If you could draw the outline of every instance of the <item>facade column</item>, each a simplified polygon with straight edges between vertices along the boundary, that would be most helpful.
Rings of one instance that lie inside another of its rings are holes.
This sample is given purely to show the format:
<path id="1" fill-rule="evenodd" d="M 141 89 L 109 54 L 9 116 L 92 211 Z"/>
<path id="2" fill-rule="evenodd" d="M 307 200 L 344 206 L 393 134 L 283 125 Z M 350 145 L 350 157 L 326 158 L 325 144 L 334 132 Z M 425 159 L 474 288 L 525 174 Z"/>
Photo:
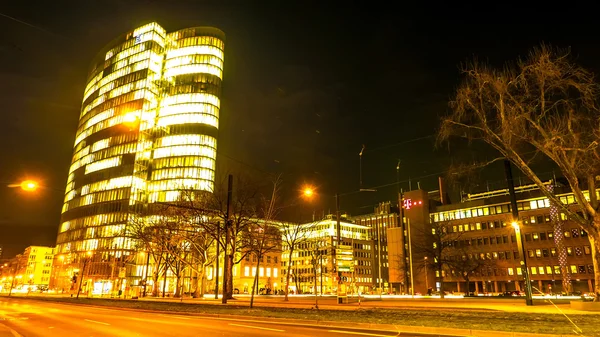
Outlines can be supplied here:
<path id="1" fill-rule="evenodd" d="M 542 280 L 538 280 L 538 286 L 539 292 L 543 292 L 542 293 L 544 292 L 543 284 Z"/>
<path id="2" fill-rule="evenodd" d="M 498 282 L 496 281 L 494 281 L 494 292 L 496 293 L 500 292 L 498 290 Z"/>
<path id="3" fill-rule="evenodd" d="M 475 285 L 475 292 L 476 294 L 479 293 L 479 281 L 474 281 Z"/>
<path id="4" fill-rule="evenodd" d="M 457 292 L 460 292 L 460 281 L 455 282 L 457 283 Z"/>
<path id="5" fill-rule="evenodd" d="M 520 291 L 520 283 L 519 281 L 515 281 L 515 289 L 516 291 Z"/>
<path id="6" fill-rule="evenodd" d="M 592 279 L 588 279 L 588 286 L 589 292 L 593 292 L 592 293 L 594 292 L 593 283 Z"/>

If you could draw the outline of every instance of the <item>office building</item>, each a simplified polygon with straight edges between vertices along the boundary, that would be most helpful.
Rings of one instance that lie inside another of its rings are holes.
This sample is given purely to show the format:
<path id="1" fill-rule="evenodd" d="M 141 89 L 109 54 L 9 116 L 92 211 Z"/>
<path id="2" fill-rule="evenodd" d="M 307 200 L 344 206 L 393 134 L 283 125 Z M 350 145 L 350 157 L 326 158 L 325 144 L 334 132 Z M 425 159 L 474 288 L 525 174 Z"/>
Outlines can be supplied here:
<path id="1" fill-rule="evenodd" d="M 390 288 L 389 279 L 389 260 L 387 236 L 387 229 L 397 227 L 399 218 L 398 207 L 390 202 L 383 202 L 375 206 L 374 213 L 354 216 L 350 218 L 355 224 L 365 226 L 369 228 L 369 237 L 373 239 L 374 256 L 372 261 L 373 265 L 372 271 L 373 275 L 373 288 L 381 288 L 383 292 L 389 292 Z"/>
<path id="2" fill-rule="evenodd" d="M 337 230 L 337 222 L 334 216 L 330 215 L 316 223 L 310 223 L 304 224 L 308 231 L 307 238 L 295 248 L 292 257 L 290 276 L 290 290 L 296 293 L 336 294 L 338 289 L 338 267 L 342 274 L 342 283 L 347 292 L 355 292 L 368 293 L 373 292 L 375 288 L 373 278 L 373 258 L 375 254 L 374 241 L 370 236 L 371 228 L 350 222 L 344 215 L 340 219 L 341 236 L 342 242 L 338 247 Z M 281 282 L 284 287 L 290 251 L 284 244 L 282 256 L 282 275 Z M 342 261 L 338 265 L 338 260 Z"/>
<path id="3" fill-rule="evenodd" d="M 3 292 L 8 292 L 11 284 L 14 292 L 20 292 L 35 291 L 41 289 L 45 289 L 49 286 L 53 264 L 54 251 L 54 247 L 36 246 L 30 246 L 25 249 L 23 253 L 19 254 L 14 258 L 9 260 L 2 267 L 2 276 L 0 279 L 0 284 Z M 14 281 L 11 279 L 14 277 Z"/>
<path id="4" fill-rule="evenodd" d="M 60 270 L 56 276 L 62 288 L 89 261 L 85 277 L 95 284 L 111 281 L 124 289 L 139 283 L 147 258 L 135 253 L 135 242 L 126 235 L 128 222 L 133 212 L 152 214 L 153 204 L 178 200 L 181 189 L 212 192 L 214 185 L 216 151 L 224 52 L 224 34 L 219 29 L 208 27 L 194 27 L 168 32 L 155 22 L 134 29 L 118 37 L 100 51 L 93 61 L 87 80 L 75 139 L 72 162 L 69 171 L 57 240 L 57 260 Z"/>

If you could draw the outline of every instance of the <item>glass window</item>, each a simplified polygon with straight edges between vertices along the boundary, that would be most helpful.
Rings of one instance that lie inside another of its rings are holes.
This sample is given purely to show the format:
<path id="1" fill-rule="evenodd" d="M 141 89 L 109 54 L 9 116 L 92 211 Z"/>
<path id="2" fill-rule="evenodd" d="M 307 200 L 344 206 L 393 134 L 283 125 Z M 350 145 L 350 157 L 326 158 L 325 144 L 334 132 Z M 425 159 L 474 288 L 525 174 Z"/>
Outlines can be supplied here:
<path id="1" fill-rule="evenodd" d="M 553 272 L 552 267 L 550 266 L 546 266 L 546 274 L 547 274 L 551 275 Z"/>
<path id="2" fill-rule="evenodd" d="M 546 240 L 547 236 L 546 238 L 546 234 L 545 232 L 541 232 L 540 234 L 539 232 L 539 236 L 540 240 Z"/>
<path id="3" fill-rule="evenodd" d="M 556 249 L 557 248 L 550 248 L 550 252 L 552 257 L 556 257 L 557 254 Z"/>
<path id="4" fill-rule="evenodd" d="M 528 251 L 528 255 L 531 259 L 532 258 L 536 255 L 535 254 L 533 250 L 528 250 L 527 253 Z"/>
<path id="5" fill-rule="evenodd" d="M 513 268 L 508 268 L 508 275 L 514 275 L 514 271 Z"/>
<path id="6" fill-rule="evenodd" d="M 518 275 L 522 275 L 522 269 L 519 267 L 516 268 L 517 274 Z"/>
<path id="7" fill-rule="evenodd" d="M 532 267 L 530 268 L 531 272 L 532 275 L 536 275 L 537 273 L 537 269 L 536 267 Z"/>
<path id="8" fill-rule="evenodd" d="M 556 265 L 554 267 L 554 274 L 559 275 L 561 274 L 561 271 L 560 266 Z"/>
<path id="9" fill-rule="evenodd" d="M 545 273 L 545 268 L 543 266 L 539 266 L 538 268 L 538 272 L 540 275 L 544 275 Z"/>
<path id="10" fill-rule="evenodd" d="M 594 270 L 593 265 L 591 265 L 591 264 L 587 266 L 588 274 L 594 274 Z"/>
<path id="11" fill-rule="evenodd" d="M 535 254 L 537 258 L 541 258 L 542 256 L 542 254 L 541 249 L 536 249 L 535 252 Z"/>
<path id="12" fill-rule="evenodd" d="M 507 244 L 508 242 L 508 236 L 506 235 L 505 234 L 502 238 L 502 243 Z"/>
<path id="13" fill-rule="evenodd" d="M 571 232 L 569 231 L 565 231 L 564 234 L 565 238 L 570 238 L 571 236 Z"/>
<path id="14" fill-rule="evenodd" d="M 584 246 L 584 253 L 585 255 L 589 255 L 591 254 L 591 250 L 590 246 Z"/>
<path id="15" fill-rule="evenodd" d="M 581 247 L 577 246 L 579 247 L 575 247 L 575 255 L 579 256 L 583 255 L 583 251 Z"/>
<path id="16" fill-rule="evenodd" d="M 535 224 L 536 222 L 536 217 L 534 216 L 530 216 L 530 222 L 531 224 Z"/>
<path id="17" fill-rule="evenodd" d="M 572 247 L 568 247 L 566 248 L 567 252 L 568 257 L 569 256 L 573 256 L 573 249 Z"/>
<path id="18" fill-rule="evenodd" d="M 542 249 L 542 253 L 543 257 L 549 257 L 549 250 L 547 249 Z"/>
<path id="19" fill-rule="evenodd" d="M 575 265 L 570 265 L 571 274 L 577 274 L 578 270 L 577 266 Z"/>
<path id="20" fill-rule="evenodd" d="M 527 242 L 532 241 L 532 239 L 531 234 L 527 233 L 526 235 L 525 233 L 525 241 Z"/>
<path id="21" fill-rule="evenodd" d="M 578 268 L 578 273 L 583 274 L 587 273 L 586 272 L 586 266 L 584 265 L 579 265 Z"/>
<path id="22" fill-rule="evenodd" d="M 539 234 L 537 233 L 532 233 L 532 236 L 533 240 L 538 240 L 539 238 Z"/>

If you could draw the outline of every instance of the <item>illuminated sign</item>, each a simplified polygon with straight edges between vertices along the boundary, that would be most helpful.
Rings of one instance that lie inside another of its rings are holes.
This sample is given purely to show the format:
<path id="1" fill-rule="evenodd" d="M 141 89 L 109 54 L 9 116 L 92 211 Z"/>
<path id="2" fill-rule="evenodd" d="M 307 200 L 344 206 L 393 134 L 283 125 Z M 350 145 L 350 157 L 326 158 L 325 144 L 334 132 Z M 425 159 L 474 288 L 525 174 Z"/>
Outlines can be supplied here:
<path id="1" fill-rule="evenodd" d="M 413 206 L 417 206 L 422 205 L 422 201 L 414 201 L 413 203 L 412 199 L 404 199 L 403 202 L 403 208 L 409 210 L 407 209 L 411 209 Z"/>

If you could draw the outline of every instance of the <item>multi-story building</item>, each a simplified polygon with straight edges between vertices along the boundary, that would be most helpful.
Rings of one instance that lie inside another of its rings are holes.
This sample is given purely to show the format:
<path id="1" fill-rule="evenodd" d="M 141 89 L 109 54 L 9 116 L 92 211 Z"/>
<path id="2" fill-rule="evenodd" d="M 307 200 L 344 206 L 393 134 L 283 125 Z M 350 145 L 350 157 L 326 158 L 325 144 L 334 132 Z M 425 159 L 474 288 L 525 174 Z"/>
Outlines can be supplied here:
<path id="1" fill-rule="evenodd" d="M 144 272 L 146 257 L 134 253 L 134 241 L 125 234 L 133 211 L 152 215 L 153 204 L 177 200 L 182 189 L 211 192 L 214 185 L 216 149 L 223 65 L 224 33 L 216 28 L 206 27 L 195 27 L 169 32 L 156 23 L 151 23 L 132 30 L 118 37 L 104 48 L 93 61 L 88 77 L 76 134 L 72 162 L 69 171 L 57 241 L 57 260 L 61 267 L 54 279 L 66 282 L 89 261 L 86 276 L 95 283 L 119 277 L 119 287 L 124 289 L 139 282 Z"/>
<path id="2" fill-rule="evenodd" d="M 11 286 L 18 291 L 24 291 L 47 287 L 50 282 L 53 263 L 54 251 L 54 247 L 35 246 L 31 246 L 26 248 L 22 254 L 18 254 L 15 258 L 11 259 L 2 266 L 2 277 L 0 280 L 0 285 L 6 293 Z M 14 282 L 12 279 L 14 276 Z"/>
<path id="3" fill-rule="evenodd" d="M 373 246 L 374 250 L 372 274 L 373 272 L 373 288 L 381 288 L 383 292 L 389 292 L 389 260 L 387 236 L 387 228 L 392 228 L 397 227 L 399 218 L 398 207 L 389 202 L 383 202 L 375 207 L 374 213 L 362 215 L 352 216 L 351 220 L 356 224 L 369 227 L 369 237 L 373 239 Z"/>
<path id="4" fill-rule="evenodd" d="M 500 190 L 474 194 L 470 194 L 459 203 L 434 206 L 431 210 L 431 219 L 434 228 L 438 228 L 446 233 L 443 244 L 452 246 L 443 259 L 471 261 L 472 269 L 469 273 L 470 286 L 467 290 L 465 276 L 450 267 L 445 272 L 445 289 L 450 291 L 471 292 L 501 292 L 509 290 L 522 290 L 524 286 L 515 230 L 511 225 L 513 221 L 508 190 Z M 536 185 L 516 186 L 517 205 L 519 216 L 518 222 L 524 239 L 524 247 L 534 292 L 547 292 L 593 291 L 594 274 L 590 243 L 585 232 L 550 203 L 549 199 L 542 195 Z M 573 194 L 565 188 L 554 187 L 554 192 L 564 204 L 577 209 Z"/>
<path id="5" fill-rule="evenodd" d="M 301 225 L 309 228 L 308 238 L 295 247 L 292 257 L 290 276 L 290 289 L 296 293 L 321 293 L 326 294 L 337 293 L 338 287 L 338 268 L 340 268 L 343 284 L 348 292 L 352 291 L 369 292 L 374 291 L 373 274 L 373 258 L 375 254 L 375 245 L 370 236 L 371 228 L 350 222 L 343 215 L 340 220 L 341 243 L 338 247 L 337 228 L 337 222 L 334 216 L 329 215 L 323 221 Z M 282 256 L 282 274 L 281 281 L 284 286 L 288 265 L 289 247 L 284 246 Z M 344 259 L 343 266 L 338 264 L 338 259 Z"/>

